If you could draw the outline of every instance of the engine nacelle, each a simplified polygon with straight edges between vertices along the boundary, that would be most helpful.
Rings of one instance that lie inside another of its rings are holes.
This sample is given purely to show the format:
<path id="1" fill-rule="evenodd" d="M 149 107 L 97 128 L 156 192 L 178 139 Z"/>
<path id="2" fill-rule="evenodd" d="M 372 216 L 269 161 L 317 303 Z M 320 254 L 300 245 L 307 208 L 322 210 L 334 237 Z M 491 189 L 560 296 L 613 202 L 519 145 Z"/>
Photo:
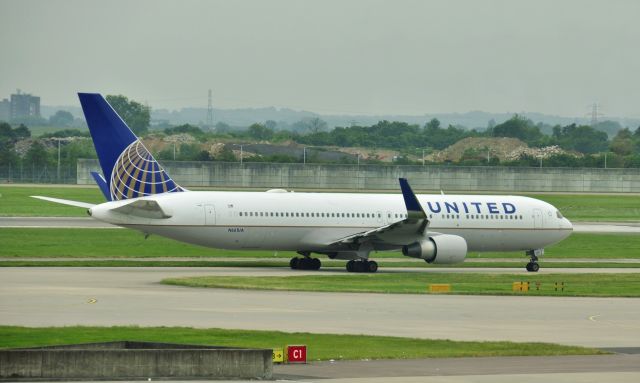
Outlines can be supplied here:
<path id="1" fill-rule="evenodd" d="M 403 255 L 411 257 L 424 259 L 427 263 L 444 264 L 450 264 L 463 262 L 467 253 L 467 244 L 465 239 L 459 236 L 453 235 L 447 235 L 443 234 L 430 237 L 402 247 L 402 251 Z"/>

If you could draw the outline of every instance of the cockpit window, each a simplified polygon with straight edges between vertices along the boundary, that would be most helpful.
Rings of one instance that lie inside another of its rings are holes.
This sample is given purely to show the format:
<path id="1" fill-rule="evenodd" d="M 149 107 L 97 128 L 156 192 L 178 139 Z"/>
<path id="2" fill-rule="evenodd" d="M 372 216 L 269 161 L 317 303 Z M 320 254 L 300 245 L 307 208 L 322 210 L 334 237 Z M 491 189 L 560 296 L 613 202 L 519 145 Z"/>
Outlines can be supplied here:
<path id="1" fill-rule="evenodd" d="M 563 217 L 563 216 L 560 211 L 556 211 L 556 214 L 557 218 L 562 219 Z"/>

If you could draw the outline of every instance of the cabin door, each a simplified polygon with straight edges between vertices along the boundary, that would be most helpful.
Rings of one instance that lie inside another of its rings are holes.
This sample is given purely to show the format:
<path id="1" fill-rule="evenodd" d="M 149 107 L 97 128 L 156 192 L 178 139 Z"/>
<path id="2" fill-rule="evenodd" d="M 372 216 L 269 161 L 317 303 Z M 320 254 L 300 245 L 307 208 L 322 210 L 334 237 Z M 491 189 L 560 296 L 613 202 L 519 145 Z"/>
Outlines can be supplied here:
<path id="1" fill-rule="evenodd" d="M 542 219 L 543 221 L 542 213 L 541 209 L 533 209 L 534 227 L 535 229 L 542 228 L 543 226 Z"/>

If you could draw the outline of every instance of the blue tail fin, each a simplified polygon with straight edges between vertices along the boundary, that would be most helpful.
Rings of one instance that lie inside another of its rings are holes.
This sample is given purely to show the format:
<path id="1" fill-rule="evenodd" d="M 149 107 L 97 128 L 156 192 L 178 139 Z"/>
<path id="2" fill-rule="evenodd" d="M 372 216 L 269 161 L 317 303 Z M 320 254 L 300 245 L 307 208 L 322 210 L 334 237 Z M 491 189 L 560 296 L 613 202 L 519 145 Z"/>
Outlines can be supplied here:
<path id="1" fill-rule="evenodd" d="M 173 181 L 110 105 L 100 94 L 79 93 L 79 98 L 93 141 L 104 176 L 98 184 L 103 192 L 107 189 L 111 200 L 121 200 L 168 192 L 180 192 L 185 190 Z"/>

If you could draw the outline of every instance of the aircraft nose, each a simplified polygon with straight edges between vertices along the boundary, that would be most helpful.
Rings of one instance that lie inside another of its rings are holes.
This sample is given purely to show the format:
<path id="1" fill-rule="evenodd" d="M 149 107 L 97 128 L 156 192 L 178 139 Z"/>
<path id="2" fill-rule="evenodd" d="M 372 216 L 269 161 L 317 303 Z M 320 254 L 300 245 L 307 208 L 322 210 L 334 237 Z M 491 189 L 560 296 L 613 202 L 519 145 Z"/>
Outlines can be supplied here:
<path id="1" fill-rule="evenodd" d="M 568 219 L 564 218 L 563 226 L 568 229 L 572 231 L 573 230 L 573 226 L 571 222 Z"/>

